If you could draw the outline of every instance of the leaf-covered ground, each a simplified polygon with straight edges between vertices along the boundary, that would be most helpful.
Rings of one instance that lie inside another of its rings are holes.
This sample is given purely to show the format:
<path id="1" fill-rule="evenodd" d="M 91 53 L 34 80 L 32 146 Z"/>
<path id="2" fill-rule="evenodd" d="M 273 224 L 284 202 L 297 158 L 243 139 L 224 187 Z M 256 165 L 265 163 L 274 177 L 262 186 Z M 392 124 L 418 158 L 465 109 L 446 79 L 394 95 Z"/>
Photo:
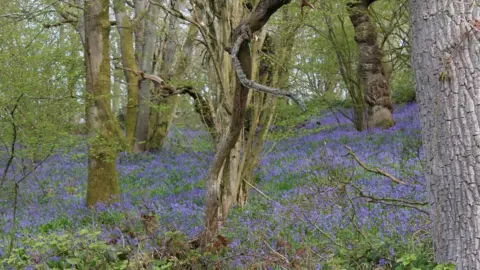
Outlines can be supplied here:
<path id="1" fill-rule="evenodd" d="M 264 195 L 251 188 L 249 202 L 244 208 L 234 208 L 221 232 L 229 244 L 210 253 L 209 261 L 223 268 L 268 267 L 307 269 L 333 269 L 336 265 L 351 269 L 369 269 L 373 266 L 388 269 L 409 253 L 428 252 L 428 221 L 422 203 L 427 200 L 422 172 L 420 131 L 415 103 L 398 107 L 393 115 L 397 125 L 391 129 L 357 132 L 343 115 L 326 113 L 295 129 L 296 136 L 269 141 L 265 145 L 254 184 Z M 78 260 L 86 260 L 80 251 L 76 253 L 70 250 L 81 247 L 82 243 L 75 243 L 62 250 L 57 242 L 80 238 L 93 231 L 95 239 L 89 242 L 100 242 L 110 247 L 119 247 L 114 251 L 131 259 L 141 253 L 146 267 L 154 257 L 169 267 L 190 261 L 202 262 L 202 255 L 189 252 L 183 245 L 186 240 L 195 237 L 203 228 L 204 179 L 213 155 L 207 133 L 175 129 L 165 149 L 159 152 L 139 155 L 123 154 L 117 159 L 122 195 L 119 203 L 92 211 L 84 206 L 87 173 L 86 166 L 86 148 L 81 146 L 66 154 L 56 154 L 19 185 L 16 228 L 13 227 L 13 188 L 9 184 L 0 191 L 0 262 L 6 267 L 13 265 L 33 266 L 47 263 L 51 268 L 81 264 Z M 343 145 L 348 145 L 362 162 L 373 168 L 379 168 L 405 181 L 408 185 L 399 185 L 380 175 L 367 172 L 356 163 Z M 14 228 L 14 245 L 17 258 L 6 260 Z M 174 246 L 167 241 L 178 241 Z M 121 260 L 113 255 L 112 261 Z M 154 235 L 146 233 L 152 229 Z M 406 204 L 414 207 L 402 207 Z"/>

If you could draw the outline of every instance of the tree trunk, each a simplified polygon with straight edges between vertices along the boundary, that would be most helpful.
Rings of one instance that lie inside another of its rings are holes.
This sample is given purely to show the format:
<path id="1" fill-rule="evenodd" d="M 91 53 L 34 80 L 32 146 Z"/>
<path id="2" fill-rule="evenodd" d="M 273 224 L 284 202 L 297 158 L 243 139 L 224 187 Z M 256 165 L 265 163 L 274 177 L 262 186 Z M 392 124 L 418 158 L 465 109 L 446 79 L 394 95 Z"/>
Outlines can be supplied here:
<path id="1" fill-rule="evenodd" d="M 125 0 L 114 0 L 114 8 L 120 40 L 121 54 L 122 63 L 123 67 L 130 70 L 124 70 L 124 74 L 127 82 L 127 89 L 128 93 L 127 98 L 127 107 L 125 116 L 126 132 L 126 139 L 129 150 L 132 150 L 135 142 L 135 130 L 137 118 L 137 110 L 139 90 L 139 84 L 140 78 L 134 73 L 130 71 L 137 71 L 138 69 L 135 56 L 132 24 L 126 10 L 126 4 Z"/>
<path id="2" fill-rule="evenodd" d="M 349 16 L 355 30 L 355 40 L 357 43 L 359 55 L 358 74 L 361 83 L 364 88 L 364 98 L 369 107 L 368 114 L 369 127 L 390 127 L 394 125 L 392 114 L 393 109 L 388 80 L 386 79 L 382 60 L 382 55 L 379 47 L 377 44 L 377 34 L 374 26 L 371 22 L 368 12 L 368 6 L 376 0 L 360 0 L 349 4 L 348 5 Z"/>
<path id="3" fill-rule="evenodd" d="M 117 132 L 116 122 L 111 111 L 109 98 L 110 86 L 110 72 L 109 39 L 110 24 L 108 15 L 109 5 L 109 0 L 97 0 L 93 1 L 85 1 L 85 11 L 84 15 L 85 21 L 85 52 L 86 74 L 86 122 L 90 139 L 88 149 L 88 169 L 87 206 L 93 206 L 98 202 L 107 203 L 118 198 L 119 194 L 119 186 L 116 167 L 117 144 L 116 140 Z"/>
<path id="4" fill-rule="evenodd" d="M 222 177 L 222 173 L 228 172 L 231 165 L 229 161 L 233 161 L 232 156 L 237 160 L 239 159 L 239 154 L 236 150 L 233 154 L 232 151 L 236 146 L 243 127 L 249 89 L 242 84 L 236 76 L 235 88 L 230 95 L 226 95 L 228 99 L 232 98 L 229 108 L 231 108 L 231 115 L 229 119 L 230 124 L 227 133 L 221 137 L 206 182 L 206 205 L 205 209 L 206 217 L 206 225 L 204 239 L 202 239 L 204 245 L 210 241 L 211 237 L 217 233 L 219 226 L 226 218 L 224 211 L 222 211 L 222 185 L 232 180 Z M 238 37 L 243 34 L 244 27 L 248 27 L 252 33 L 261 29 L 275 12 L 281 7 L 291 1 L 277 0 L 261 0 L 253 12 L 241 22 L 232 32 L 232 43 L 235 43 Z M 249 46 L 249 42 L 243 41 L 237 55 L 244 73 L 250 78 L 251 73 L 251 59 Z M 228 60 L 224 59 L 224 65 Z"/>
<path id="5" fill-rule="evenodd" d="M 194 41 L 198 34 L 198 28 L 193 24 L 189 26 L 187 34 L 181 53 L 173 71 L 172 67 L 174 64 L 174 57 L 177 49 L 176 26 L 176 18 L 171 15 L 169 22 L 169 33 L 166 39 L 166 48 L 163 56 L 163 60 L 157 72 L 163 79 L 170 81 L 171 79 L 180 81 L 184 78 L 190 64 L 194 46 Z M 168 134 L 168 129 L 173 119 L 179 99 L 178 95 L 173 96 L 159 97 L 155 103 L 157 108 L 152 112 L 151 127 L 148 144 L 148 149 L 160 149 L 163 145 L 164 141 Z"/>
<path id="6" fill-rule="evenodd" d="M 138 103 L 138 110 L 136 127 L 135 132 L 135 137 L 134 152 L 141 152 L 145 151 L 148 138 L 149 127 L 151 90 L 153 86 L 152 80 L 142 80 L 140 84 Z M 159 15 L 159 7 L 156 5 L 150 4 L 146 15 L 143 39 L 143 46 L 141 52 L 141 70 L 146 73 L 151 74 L 153 73 L 153 59 L 156 37 L 156 32 L 155 34 L 156 26 L 154 19 Z"/>
<path id="7" fill-rule="evenodd" d="M 479 25 L 480 7 L 469 0 L 450 1 L 444 0 L 410 0 L 412 32 L 412 63 L 415 75 L 424 150 L 427 164 L 425 171 L 431 211 L 435 257 L 438 262 L 453 262 L 457 269 L 480 269 L 480 139 L 480 40 Z"/>

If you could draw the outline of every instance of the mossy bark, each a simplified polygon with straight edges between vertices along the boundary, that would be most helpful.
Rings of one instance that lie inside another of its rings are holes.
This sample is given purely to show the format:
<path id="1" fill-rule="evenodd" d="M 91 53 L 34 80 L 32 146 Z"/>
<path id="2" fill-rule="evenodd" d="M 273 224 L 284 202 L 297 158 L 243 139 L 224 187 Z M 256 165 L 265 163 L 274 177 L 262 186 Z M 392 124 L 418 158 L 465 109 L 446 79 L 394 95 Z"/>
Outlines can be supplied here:
<path id="1" fill-rule="evenodd" d="M 133 146 L 135 141 L 135 130 L 136 124 L 139 89 L 139 84 L 140 78 L 134 73 L 130 71 L 134 70 L 138 70 L 138 69 L 135 57 L 134 44 L 134 36 L 132 24 L 126 10 L 126 2 L 123 0 L 115 0 L 113 5 L 117 22 L 117 27 L 120 37 L 120 41 L 122 64 L 128 70 L 124 70 L 124 74 L 127 82 L 127 91 L 128 91 L 126 115 L 125 119 L 126 123 L 126 139 L 129 150 L 133 150 Z"/>
<path id="2" fill-rule="evenodd" d="M 110 72 L 109 41 L 110 23 L 108 14 L 109 6 L 109 0 L 98 0 L 94 1 L 85 1 L 85 52 L 86 74 L 86 122 L 89 136 L 88 153 L 88 167 L 87 206 L 93 206 L 97 203 L 108 203 L 117 199 L 119 195 L 119 186 L 116 165 L 116 160 L 118 143 L 117 138 L 118 135 L 117 124 L 111 110 L 109 97 L 110 87 Z"/>
<path id="3" fill-rule="evenodd" d="M 157 150 L 162 148 L 166 139 L 168 135 L 168 130 L 173 118 L 179 100 L 179 96 L 170 96 L 168 97 L 160 98 L 156 102 L 154 99 L 155 106 L 152 110 L 150 118 L 150 126 L 149 137 L 147 145 L 147 150 Z"/>

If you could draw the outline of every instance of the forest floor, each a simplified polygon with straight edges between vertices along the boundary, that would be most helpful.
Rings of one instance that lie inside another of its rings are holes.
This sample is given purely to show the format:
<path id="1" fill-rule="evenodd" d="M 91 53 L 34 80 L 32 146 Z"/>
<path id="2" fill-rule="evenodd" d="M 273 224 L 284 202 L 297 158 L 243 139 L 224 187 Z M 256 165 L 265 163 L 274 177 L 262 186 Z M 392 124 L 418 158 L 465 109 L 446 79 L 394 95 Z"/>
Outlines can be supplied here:
<path id="1" fill-rule="evenodd" d="M 278 130 L 265 145 L 253 184 L 264 194 L 251 189 L 248 205 L 233 209 L 226 224 L 221 230 L 219 244 L 206 253 L 189 249 L 187 241 L 202 231 L 204 220 L 204 181 L 213 153 L 206 132 L 174 129 L 164 150 L 145 154 L 122 154 L 117 161 L 122 193 L 120 202 L 108 207 L 100 206 L 94 211 L 84 207 L 87 174 L 86 165 L 87 159 L 85 146 L 79 146 L 73 151 L 55 154 L 19 185 L 14 223 L 14 189 L 7 186 L 0 190 L 0 269 L 11 266 L 32 267 L 44 265 L 42 269 L 75 267 L 79 269 L 135 269 L 142 266 L 158 269 L 169 269 L 175 266 L 196 269 L 193 265 L 208 264 L 223 269 L 390 269 L 402 265 L 427 265 L 431 259 L 431 248 L 428 231 L 429 222 L 424 205 L 427 197 L 423 174 L 421 139 L 416 103 L 398 106 L 394 112 L 395 126 L 387 130 L 356 131 L 346 118 L 326 112 L 293 130 L 291 137 Z M 368 167 L 382 170 L 404 181 L 405 185 L 395 183 L 389 178 L 363 169 L 345 147 L 351 148 L 356 157 Z M 9 245 L 14 238 L 12 252 Z"/>

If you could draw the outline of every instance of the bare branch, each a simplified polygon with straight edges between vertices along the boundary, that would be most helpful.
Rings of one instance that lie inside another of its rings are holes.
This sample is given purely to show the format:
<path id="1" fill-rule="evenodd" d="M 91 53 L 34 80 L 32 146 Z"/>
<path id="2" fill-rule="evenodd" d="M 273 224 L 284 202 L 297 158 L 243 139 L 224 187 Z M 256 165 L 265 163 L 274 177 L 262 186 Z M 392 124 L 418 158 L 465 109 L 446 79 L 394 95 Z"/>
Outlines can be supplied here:
<path id="1" fill-rule="evenodd" d="M 18 128 L 15 122 L 15 113 L 18 107 L 20 101 L 24 95 L 23 92 L 16 100 L 16 102 L 14 106 L 11 111 L 8 112 L 10 116 L 11 120 L 12 130 L 13 136 L 11 144 L 10 155 L 8 159 L 7 163 L 4 169 L 2 177 L 0 183 L 0 187 L 1 187 L 5 184 L 8 171 L 11 165 L 13 160 L 15 157 L 15 146 L 17 142 L 17 132 Z"/>
<path id="2" fill-rule="evenodd" d="M 397 207 L 403 207 L 412 208 L 418 211 L 428 215 L 429 213 L 428 211 L 419 207 L 425 206 L 429 203 L 423 202 L 418 202 L 400 199 L 386 198 L 382 198 L 371 195 L 368 195 L 364 193 L 363 192 L 360 188 L 353 185 L 352 185 L 359 193 L 360 197 L 368 199 L 368 202 L 374 203 L 378 203 Z"/>
<path id="3" fill-rule="evenodd" d="M 54 23 L 48 24 L 43 24 L 43 27 L 48 29 L 49 28 L 57 27 L 61 26 L 65 24 L 70 24 L 75 23 L 78 21 L 76 20 L 71 19 L 68 19 Z"/>
<path id="4" fill-rule="evenodd" d="M 399 184 L 406 185 L 407 183 L 388 173 L 378 168 L 371 168 L 360 160 L 356 154 L 355 154 L 351 148 L 346 145 L 343 146 L 350 152 L 348 154 L 352 156 L 357 163 L 364 169 L 367 171 L 375 173 L 386 177 L 390 179 L 394 182 Z"/>

